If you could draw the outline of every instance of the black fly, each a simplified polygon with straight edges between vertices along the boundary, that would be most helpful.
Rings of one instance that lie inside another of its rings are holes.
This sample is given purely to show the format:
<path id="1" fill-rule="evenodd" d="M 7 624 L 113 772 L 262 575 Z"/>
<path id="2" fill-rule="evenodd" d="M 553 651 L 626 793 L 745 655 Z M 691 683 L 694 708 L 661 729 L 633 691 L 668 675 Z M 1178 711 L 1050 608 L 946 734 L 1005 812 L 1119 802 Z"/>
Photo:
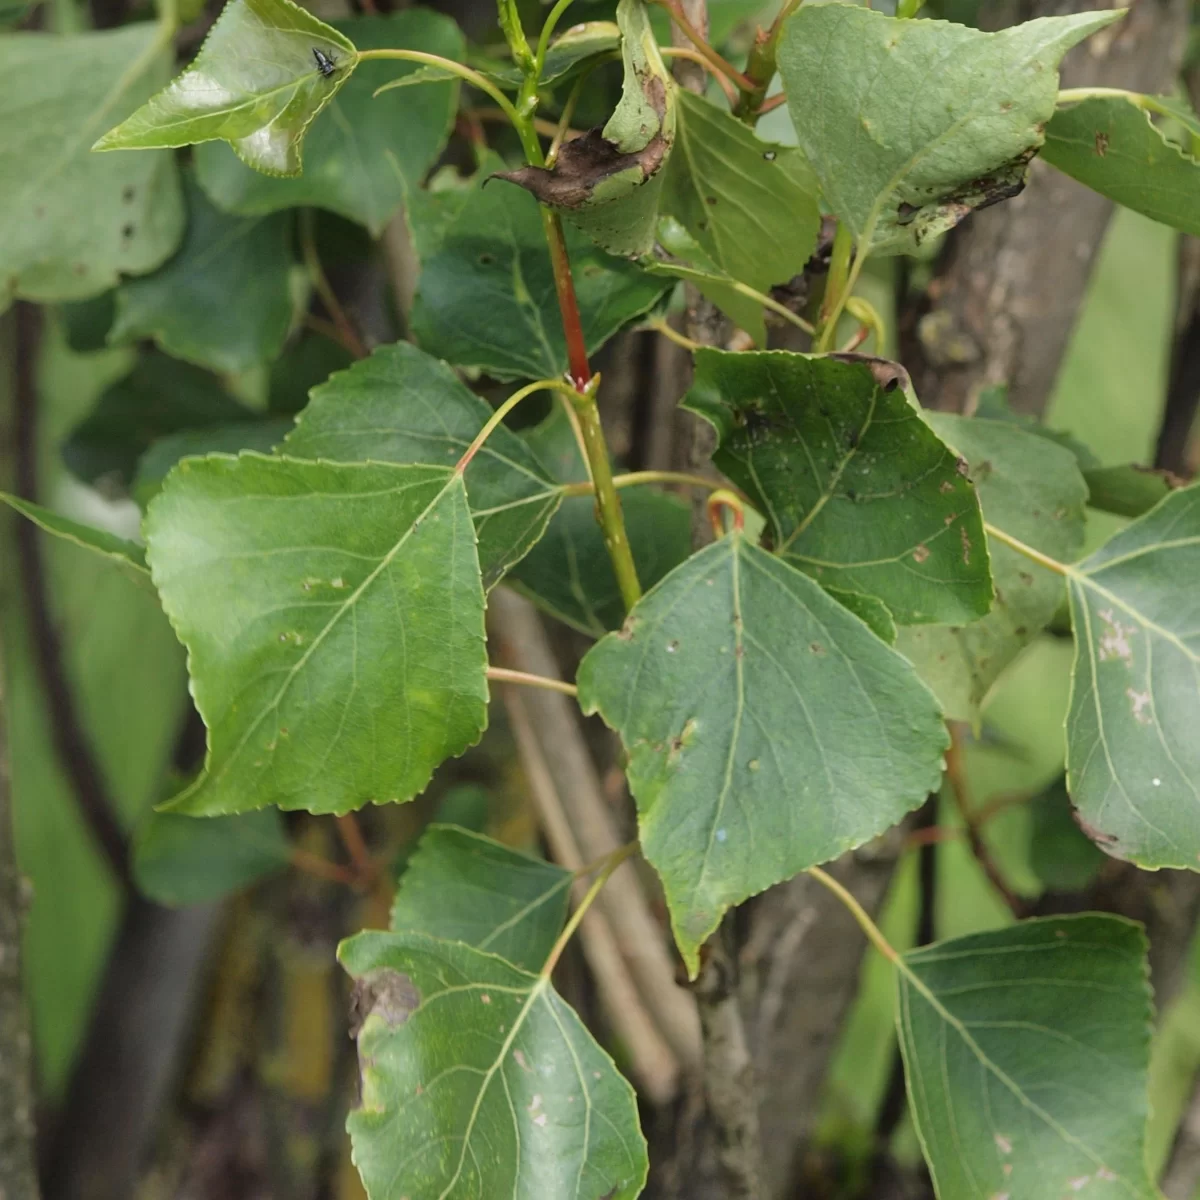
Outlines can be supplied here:
<path id="1" fill-rule="evenodd" d="M 327 78 L 333 75 L 336 68 L 336 64 L 333 58 L 314 46 L 312 51 L 318 70 L 323 77 Z"/>

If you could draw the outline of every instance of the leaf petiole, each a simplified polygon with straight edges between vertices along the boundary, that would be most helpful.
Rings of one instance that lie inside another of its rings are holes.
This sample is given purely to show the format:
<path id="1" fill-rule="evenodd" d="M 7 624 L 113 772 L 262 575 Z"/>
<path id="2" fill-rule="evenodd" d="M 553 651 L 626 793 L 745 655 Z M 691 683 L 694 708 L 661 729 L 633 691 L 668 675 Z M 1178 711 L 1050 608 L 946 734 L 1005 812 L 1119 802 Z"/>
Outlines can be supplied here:
<path id="1" fill-rule="evenodd" d="M 517 670 L 499 667 L 489 666 L 486 671 L 487 678 L 492 681 L 517 684 L 555 691 L 574 697 L 578 695 L 576 685 L 546 676 L 541 676 Z"/>
<path id="2" fill-rule="evenodd" d="M 520 134 L 525 124 L 513 104 L 504 93 L 483 75 L 464 65 L 440 56 L 421 51 L 398 49 L 382 48 L 361 50 L 357 54 L 357 62 L 372 60 L 388 60 L 409 61 L 440 68 L 460 78 L 491 97 Z M 384 84 L 373 93 L 375 97 L 404 83 L 400 80 Z"/>
<path id="3" fill-rule="evenodd" d="M 548 981 L 556 964 L 589 908 L 609 878 L 619 866 L 637 850 L 639 845 L 638 841 L 633 841 L 620 847 L 607 856 L 597 877 L 588 889 L 552 948 L 539 974 L 542 981 Z"/>
<path id="4" fill-rule="evenodd" d="M 529 396 L 542 391 L 551 390 L 565 393 L 574 396 L 574 391 L 564 380 L 544 379 L 533 382 L 518 390 L 498 407 L 463 454 L 456 465 L 455 471 L 461 474 L 487 439 L 503 420 L 518 404 Z"/>
<path id="5" fill-rule="evenodd" d="M 712 479 L 697 475 L 681 472 L 647 470 L 622 474 L 613 477 L 613 486 L 617 489 L 652 483 L 675 484 L 700 488 L 710 491 L 719 490 L 722 486 Z M 564 485 L 561 490 L 564 497 L 594 494 L 595 489 L 590 481 Z"/>

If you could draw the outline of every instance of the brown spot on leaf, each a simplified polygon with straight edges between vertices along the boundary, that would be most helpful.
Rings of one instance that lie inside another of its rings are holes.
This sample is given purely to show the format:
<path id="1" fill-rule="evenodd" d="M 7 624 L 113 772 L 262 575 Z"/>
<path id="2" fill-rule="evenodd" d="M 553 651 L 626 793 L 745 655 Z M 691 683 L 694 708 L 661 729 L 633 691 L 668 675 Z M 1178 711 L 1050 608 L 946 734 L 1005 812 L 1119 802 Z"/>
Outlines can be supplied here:
<path id="1" fill-rule="evenodd" d="M 377 968 L 356 979 L 351 993 L 349 1018 L 350 1036 L 357 1039 L 368 1017 L 378 1015 L 391 1028 L 403 1025 L 421 1003 L 421 995 L 408 976 L 392 968 Z"/>
<path id="2" fill-rule="evenodd" d="M 939 487 L 939 491 L 943 494 L 947 494 L 953 491 L 953 484 L 948 480 L 943 480 Z"/>
<path id="3" fill-rule="evenodd" d="M 1109 136 L 1105 133 L 1101 131 L 1097 131 L 1094 137 L 1095 153 L 1100 157 L 1104 157 L 1107 152 L 1109 144 Z"/>
<path id="4" fill-rule="evenodd" d="M 1072 815 L 1076 823 L 1083 833 L 1108 855 L 1115 858 L 1124 859 L 1117 847 L 1119 839 L 1116 835 L 1107 833 L 1090 824 L 1079 812 L 1076 808 L 1072 805 Z"/>
<path id="5" fill-rule="evenodd" d="M 926 545 L 920 544 L 914 549 L 912 557 L 918 564 L 923 563 L 930 557 L 930 551 Z"/>
<path id="6" fill-rule="evenodd" d="M 960 527 L 960 533 L 962 548 L 962 552 L 964 565 L 969 565 L 972 544 L 965 525 Z"/>

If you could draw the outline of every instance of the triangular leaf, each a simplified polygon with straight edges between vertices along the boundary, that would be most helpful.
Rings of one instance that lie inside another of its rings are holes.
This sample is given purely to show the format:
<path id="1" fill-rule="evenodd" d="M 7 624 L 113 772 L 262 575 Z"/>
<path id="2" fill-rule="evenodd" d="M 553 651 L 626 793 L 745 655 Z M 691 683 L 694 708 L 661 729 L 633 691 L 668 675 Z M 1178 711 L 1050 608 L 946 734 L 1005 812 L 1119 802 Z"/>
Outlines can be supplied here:
<path id="1" fill-rule="evenodd" d="M 147 815 L 136 837 L 132 867 L 138 890 L 159 904 L 177 906 L 210 903 L 287 867 L 290 849 L 283 822 L 276 809 L 200 820 L 174 813 L 154 812 Z"/>
<path id="2" fill-rule="evenodd" d="M 747 493 L 768 519 L 774 551 L 827 586 L 879 598 L 901 624 L 974 620 L 988 611 L 993 597 L 979 502 L 957 458 L 922 419 L 894 378 L 878 379 L 870 364 L 783 352 L 733 353 L 705 349 L 697 352 L 694 383 L 684 406 L 714 423 L 720 440 L 713 462 Z"/>
<path id="3" fill-rule="evenodd" d="M 939 1199 L 975 1197 L 1052 1200 L 1078 1195 L 1104 1200 L 1157 1197 L 1144 1163 L 1147 1073 L 1152 1017 L 1144 935 L 1138 926 L 1118 918 L 1088 914 L 1037 920 L 909 951 L 897 976 L 899 1033 L 914 1120 Z"/>
<path id="4" fill-rule="evenodd" d="M 18 32 L 0 38 L 0 199 L 0 309 L 12 293 L 39 302 L 91 297 L 114 285 L 122 273 L 136 274 L 156 267 L 175 249 L 184 228 L 184 214 L 174 159 L 168 154 L 100 158 L 90 153 L 90 144 L 106 125 L 130 112 L 167 79 L 171 62 L 169 31 L 159 25 L 138 22 L 117 30 L 64 36 Z"/>
<path id="5" fill-rule="evenodd" d="M 595 513 L 594 496 L 575 496 L 565 498 L 539 542 L 515 568 L 508 582 L 550 614 L 588 636 L 597 637 L 620 626 L 626 610 Z M 691 553 L 691 507 L 676 497 L 646 487 L 624 489 L 621 501 L 627 535 L 642 586 L 649 589 Z M 588 474 L 568 419 L 561 407 L 556 407 L 545 421 L 525 435 L 525 440 L 562 483 L 586 480 Z"/>
<path id="6" fill-rule="evenodd" d="M 97 150 L 137 149 L 180 146 L 219 139 L 228 141 L 246 164 L 269 174 L 294 175 L 301 171 L 301 145 L 306 128 L 348 78 L 356 63 L 355 47 L 344 36 L 290 0 L 230 0 L 209 33 L 197 57 L 180 76 L 94 145 Z"/>
<path id="7" fill-rule="evenodd" d="M 144 576 L 147 570 L 144 549 L 135 543 L 104 530 L 78 522 L 16 495 L 0 492 L 0 503 L 6 504 L 46 532 L 112 559 Z"/>
<path id="8" fill-rule="evenodd" d="M 293 266 L 291 219 L 285 215 L 249 219 L 230 216 L 213 207 L 190 175 L 184 178 L 188 209 L 188 229 L 180 250 L 155 273 L 125 282 L 117 289 L 117 314 L 108 339 L 114 343 L 152 337 L 168 354 L 220 372 L 239 373 L 279 355 L 292 320 L 293 302 L 289 274 Z"/>
<path id="9" fill-rule="evenodd" d="M 444 363 L 403 342 L 385 346 L 311 391 L 311 400 L 283 447 L 287 456 L 347 462 L 369 461 L 454 465 L 493 413 L 489 405 L 467 388 Z M 555 482 L 518 436 L 502 426 L 496 429 L 471 461 L 464 475 L 479 542 L 479 557 L 486 588 L 490 588 L 541 537 L 561 498 Z"/>
<path id="10" fill-rule="evenodd" d="M 1200 588 L 1200 486 L 1176 491 L 1068 572 L 1068 582 L 1076 651 L 1067 736 L 1068 788 L 1090 835 L 1109 853 L 1150 868 L 1177 867 L 1200 870 L 1200 736 Z"/>
<path id="11" fill-rule="evenodd" d="M 496 1197 L 634 1200 L 643 1187 L 648 1168 L 634 1092 L 573 1011 L 551 987 L 547 976 L 528 974 L 490 953 L 416 933 L 364 933 L 340 944 L 338 957 L 355 982 L 353 1006 L 362 1079 L 362 1101 L 347 1119 L 355 1160 L 370 1200 L 426 1199 L 465 1200 Z"/>
<path id="12" fill-rule="evenodd" d="M 567 354 L 544 231 L 536 202 L 519 189 L 496 184 L 475 186 L 464 194 L 450 193 L 453 215 L 444 221 L 434 205 L 415 205 L 410 215 L 423 264 L 411 321 L 414 336 L 424 349 L 456 365 L 481 369 L 499 379 L 560 377 L 567 371 Z M 592 353 L 623 326 L 648 310 L 671 285 L 599 250 L 588 237 L 567 228 L 566 237 L 587 348 Z"/>
<path id="13" fill-rule="evenodd" d="M 449 825 L 429 825 L 405 869 L 392 909 L 391 928 L 399 932 L 412 931 L 463 943 L 496 955 L 525 970 L 535 972 L 541 968 L 562 929 L 566 916 L 573 873 L 546 861 L 530 857 L 482 835 Z"/>
<path id="14" fill-rule="evenodd" d="M 308 205 L 336 212 L 365 226 L 377 237 L 403 200 L 407 189 L 416 187 L 443 148 L 456 111 L 459 81 L 451 75 L 433 87 L 400 90 L 376 97 L 375 91 L 390 80 L 407 79 L 421 69 L 414 63 L 393 60 L 362 62 L 330 103 L 329 112 L 306 133 L 303 171 L 299 177 L 283 179 L 265 176 L 246 167 L 228 147 L 219 143 L 206 144 L 196 151 L 197 176 L 205 191 L 225 210 L 252 215 Z M 400 12 L 336 22 L 331 26 L 362 50 L 381 48 L 415 49 L 461 62 L 465 51 L 463 35 L 449 17 L 420 8 L 410 8 Z"/>
<path id="15" fill-rule="evenodd" d="M 697 553 L 641 599 L 620 632 L 604 637 L 583 660 L 578 677 L 580 704 L 617 730 L 629 756 L 628 777 L 637 804 L 642 850 L 662 878 L 675 936 L 691 975 L 696 974 L 698 948 L 731 905 L 886 831 L 937 787 L 947 736 L 936 702 L 909 665 L 808 577 L 735 534 Z"/>
<path id="16" fill-rule="evenodd" d="M 474 744 L 487 724 L 483 603 L 474 535 L 461 475 L 440 467 L 308 462 L 248 454 L 184 460 L 175 468 L 145 517 L 149 559 L 164 607 L 188 650 L 193 697 L 210 733 L 205 774 L 169 806 L 192 815 L 212 815 L 266 807 L 344 813 L 364 804 L 407 800 L 423 789 L 436 765 Z"/>
<path id="17" fill-rule="evenodd" d="M 924 419 L 947 443 L 966 456 L 985 519 L 1020 540 L 1059 561 L 1070 561 L 1082 546 L 1087 489 L 1072 453 L 1051 440 L 1011 423 L 927 412 Z M 999 675 L 1051 620 L 1062 599 L 1061 581 L 1006 545 L 989 538 L 988 543 L 996 594 L 988 616 L 966 625 L 901 629 L 897 647 L 914 663 L 954 719 L 973 720 L 987 692 Z"/>
<path id="18" fill-rule="evenodd" d="M 1047 129 L 1042 156 L 1060 170 L 1094 190 L 1135 211 L 1188 233 L 1200 234 L 1200 162 L 1167 139 L 1154 124 L 1150 114 L 1129 98 L 1092 98 L 1057 111 Z"/>
<path id="19" fill-rule="evenodd" d="M 1120 10 L 1035 19 L 992 34 L 941 21 L 896 19 L 855 5 L 834 3 L 803 6 L 785 25 L 777 56 L 798 141 L 818 176 L 826 201 L 847 225 L 861 249 L 876 253 L 910 251 L 961 221 L 969 212 L 1010 196 L 1022 188 L 1028 161 L 1043 141 L 1042 128 L 1053 115 L 1058 88 L 1057 66 L 1064 53 L 1085 37 L 1122 16 Z"/>
<path id="20" fill-rule="evenodd" d="M 800 150 L 765 143 L 729 112 L 692 93 L 681 91 L 678 100 L 678 128 L 673 152 L 666 168 L 660 210 L 678 219 L 723 272 L 763 293 L 801 273 L 815 246 L 820 223 L 817 180 Z"/>

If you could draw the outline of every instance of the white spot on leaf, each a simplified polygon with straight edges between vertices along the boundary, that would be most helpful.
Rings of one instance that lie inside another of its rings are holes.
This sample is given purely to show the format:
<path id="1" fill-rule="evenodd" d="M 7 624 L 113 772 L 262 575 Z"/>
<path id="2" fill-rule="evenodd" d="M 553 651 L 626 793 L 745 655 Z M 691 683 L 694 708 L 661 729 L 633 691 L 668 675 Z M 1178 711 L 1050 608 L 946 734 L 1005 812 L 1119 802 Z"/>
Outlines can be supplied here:
<path id="1" fill-rule="evenodd" d="M 1133 659 L 1132 649 L 1127 638 L 1136 631 L 1135 625 L 1123 626 L 1115 617 L 1112 609 L 1099 610 L 1099 615 L 1106 627 L 1099 640 L 1099 657 L 1101 662 L 1118 657 L 1131 667 Z"/>

